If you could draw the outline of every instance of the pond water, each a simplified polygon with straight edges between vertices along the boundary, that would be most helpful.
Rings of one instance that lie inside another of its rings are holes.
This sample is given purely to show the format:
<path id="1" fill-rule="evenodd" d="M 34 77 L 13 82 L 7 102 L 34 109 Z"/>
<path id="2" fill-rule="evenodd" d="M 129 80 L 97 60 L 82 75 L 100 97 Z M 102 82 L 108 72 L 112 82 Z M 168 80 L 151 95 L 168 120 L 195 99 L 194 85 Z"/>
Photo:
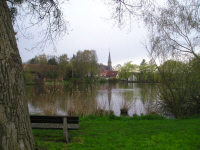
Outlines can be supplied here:
<path id="1" fill-rule="evenodd" d="M 28 101 L 29 111 L 32 114 L 55 115 L 83 115 L 90 114 L 106 113 L 110 111 L 113 111 L 115 115 L 120 116 L 122 111 L 120 110 L 127 110 L 129 116 L 133 116 L 135 114 L 139 115 L 144 114 L 148 114 L 152 112 L 157 113 L 159 112 L 158 108 L 158 104 L 155 98 L 155 92 L 153 84 L 141 83 L 93 83 L 89 84 L 85 83 L 76 83 L 78 84 L 64 85 L 30 85 L 26 86 L 26 93 Z"/>

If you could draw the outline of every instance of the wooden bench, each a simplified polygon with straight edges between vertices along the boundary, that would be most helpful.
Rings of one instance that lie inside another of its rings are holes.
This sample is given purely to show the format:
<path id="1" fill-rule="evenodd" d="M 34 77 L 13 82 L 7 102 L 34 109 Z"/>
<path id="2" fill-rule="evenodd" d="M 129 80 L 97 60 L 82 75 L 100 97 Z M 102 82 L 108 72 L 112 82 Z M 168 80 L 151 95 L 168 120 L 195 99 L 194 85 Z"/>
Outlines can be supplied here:
<path id="1" fill-rule="evenodd" d="M 32 129 L 52 129 L 63 130 L 63 135 L 67 143 L 69 142 L 69 130 L 78 130 L 80 126 L 79 123 L 79 117 L 77 116 L 46 116 L 30 115 L 30 117 Z"/>

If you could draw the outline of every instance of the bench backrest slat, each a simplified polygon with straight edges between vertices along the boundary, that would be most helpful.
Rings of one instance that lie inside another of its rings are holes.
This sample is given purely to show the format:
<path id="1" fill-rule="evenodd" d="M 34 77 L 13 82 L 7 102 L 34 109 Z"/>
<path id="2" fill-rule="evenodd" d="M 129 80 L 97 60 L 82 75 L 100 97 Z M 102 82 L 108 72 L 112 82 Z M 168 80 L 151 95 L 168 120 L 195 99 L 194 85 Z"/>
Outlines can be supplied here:
<path id="1" fill-rule="evenodd" d="M 31 124 L 32 123 L 63 123 L 63 118 L 66 117 L 67 117 L 67 123 L 70 124 L 78 124 L 79 122 L 79 117 L 77 116 L 42 116 L 34 115 L 30 115 Z"/>

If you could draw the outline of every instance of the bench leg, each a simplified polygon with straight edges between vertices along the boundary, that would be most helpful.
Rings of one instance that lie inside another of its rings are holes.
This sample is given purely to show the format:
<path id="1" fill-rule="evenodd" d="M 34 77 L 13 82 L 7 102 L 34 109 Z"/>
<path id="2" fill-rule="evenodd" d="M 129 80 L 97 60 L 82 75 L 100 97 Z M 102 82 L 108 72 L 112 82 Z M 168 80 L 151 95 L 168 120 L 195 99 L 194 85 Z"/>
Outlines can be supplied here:
<path id="1" fill-rule="evenodd" d="M 68 131 L 67 129 L 63 131 L 64 137 L 64 138 L 66 141 L 67 144 L 69 141 L 69 129 Z"/>
<path id="2" fill-rule="evenodd" d="M 67 143 L 69 142 L 69 131 L 67 127 L 67 119 L 65 116 L 63 119 L 63 135 Z"/>

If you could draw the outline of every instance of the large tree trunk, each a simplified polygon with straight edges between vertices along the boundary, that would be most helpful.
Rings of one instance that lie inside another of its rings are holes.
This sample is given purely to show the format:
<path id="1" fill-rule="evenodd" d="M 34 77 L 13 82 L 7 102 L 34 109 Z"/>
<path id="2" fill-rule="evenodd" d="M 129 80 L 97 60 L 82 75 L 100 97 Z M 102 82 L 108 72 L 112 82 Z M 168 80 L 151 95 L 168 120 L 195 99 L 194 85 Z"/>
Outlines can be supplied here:
<path id="1" fill-rule="evenodd" d="M 6 0 L 0 0 L 0 150 L 25 150 L 34 149 L 34 143 L 31 126 L 30 125 L 30 121 L 27 101 L 25 97 L 24 83 L 23 76 L 23 68 L 21 59 L 16 42 L 15 36 L 11 20 L 9 13 L 9 9 Z"/>

